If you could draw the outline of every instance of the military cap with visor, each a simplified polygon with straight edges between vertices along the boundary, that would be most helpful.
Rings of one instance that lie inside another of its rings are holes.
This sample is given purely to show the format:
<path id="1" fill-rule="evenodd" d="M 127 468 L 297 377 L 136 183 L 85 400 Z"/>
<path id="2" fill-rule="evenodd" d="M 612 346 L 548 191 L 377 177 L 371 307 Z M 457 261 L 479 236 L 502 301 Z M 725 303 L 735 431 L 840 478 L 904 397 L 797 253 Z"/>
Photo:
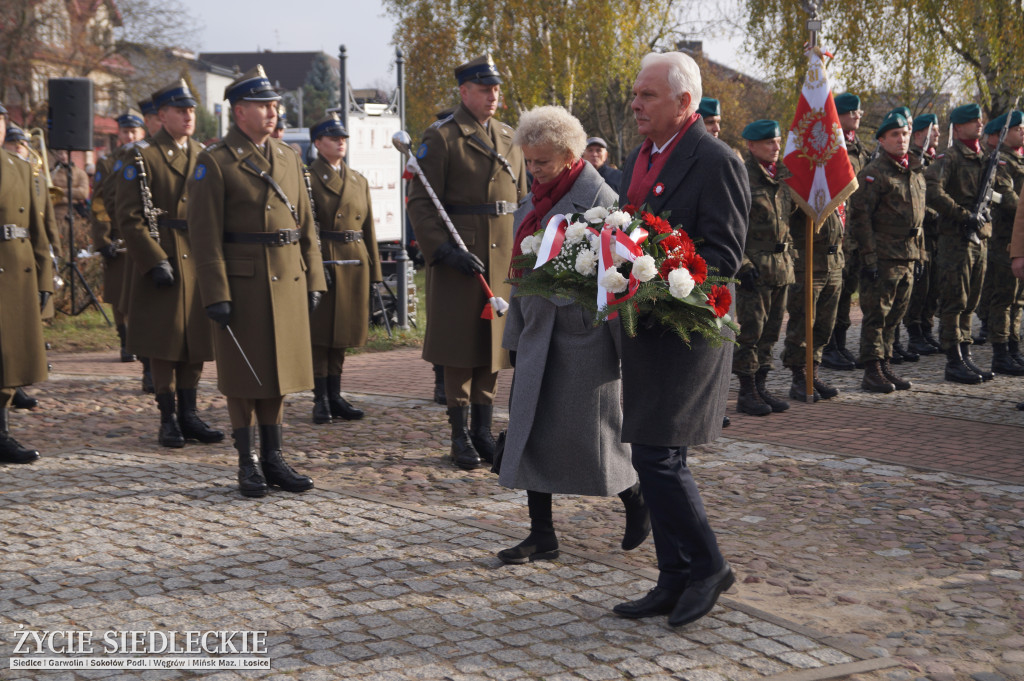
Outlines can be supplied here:
<path id="1" fill-rule="evenodd" d="M 982 115 L 981 106 L 975 103 L 971 103 L 955 107 L 950 114 L 950 122 L 956 125 L 968 123 L 974 120 L 980 119 Z"/>
<path id="2" fill-rule="evenodd" d="M 5 141 L 10 142 L 23 142 L 27 143 L 30 141 L 23 129 L 16 125 L 12 124 L 7 124 L 6 131 Z"/>
<path id="3" fill-rule="evenodd" d="M 764 119 L 760 119 L 750 123 L 743 129 L 742 134 L 743 139 L 750 141 L 757 141 L 773 139 L 781 136 L 780 127 L 777 121 Z"/>
<path id="4" fill-rule="evenodd" d="M 310 129 L 310 139 L 314 142 L 321 137 L 343 137 L 348 138 L 349 134 L 336 113 L 332 113 L 317 121 Z"/>
<path id="5" fill-rule="evenodd" d="M 4 107 L 2 103 L 0 103 L 0 115 L 7 116 L 8 112 L 6 108 Z"/>
<path id="6" fill-rule="evenodd" d="M 894 129 L 910 127 L 909 117 L 905 115 L 899 108 L 888 113 L 876 131 L 875 138 L 879 139 L 887 132 Z"/>
<path id="7" fill-rule="evenodd" d="M 144 126 L 143 114 L 141 112 L 134 109 L 129 109 L 116 118 L 119 128 L 138 128 Z"/>
<path id="8" fill-rule="evenodd" d="M 938 118 L 936 114 L 929 113 L 927 114 L 922 114 L 913 119 L 912 132 L 918 132 L 926 129 L 930 126 L 938 127 Z"/>
<path id="9" fill-rule="evenodd" d="M 835 96 L 834 100 L 838 114 L 844 114 L 861 109 L 860 108 L 860 98 L 856 95 L 848 92 Z"/>
<path id="10" fill-rule="evenodd" d="M 454 72 L 459 85 L 471 82 L 487 85 L 502 84 L 501 75 L 497 69 L 490 54 L 487 54 L 476 58 L 457 67 Z"/>
<path id="11" fill-rule="evenodd" d="M 138 108 L 144 116 L 149 115 L 154 115 L 157 113 L 157 109 L 151 97 L 137 101 Z"/>
<path id="12" fill-rule="evenodd" d="M 702 97 L 696 112 L 702 117 L 717 116 L 721 116 L 721 106 L 718 99 L 707 97 Z"/>
<path id="13" fill-rule="evenodd" d="M 275 91 L 264 70 L 262 65 L 257 65 L 238 78 L 226 87 L 224 97 L 233 105 L 241 101 L 253 101 L 260 102 L 279 101 L 283 98 Z"/>
<path id="14" fill-rule="evenodd" d="M 197 107 L 197 102 L 184 79 L 180 79 L 171 84 L 152 94 L 153 103 L 157 110 L 167 106 L 182 108 Z"/>
<path id="15" fill-rule="evenodd" d="M 990 121 L 984 128 L 984 134 L 989 135 L 1000 134 L 1002 129 L 1006 124 L 1007 114 L 1005 113 Z M 1014 110 L 1011 116 L 1009 126 L 1010 128 L 1022 125 L 1024 122 L 1024 114 L 1019 110 Z"/>

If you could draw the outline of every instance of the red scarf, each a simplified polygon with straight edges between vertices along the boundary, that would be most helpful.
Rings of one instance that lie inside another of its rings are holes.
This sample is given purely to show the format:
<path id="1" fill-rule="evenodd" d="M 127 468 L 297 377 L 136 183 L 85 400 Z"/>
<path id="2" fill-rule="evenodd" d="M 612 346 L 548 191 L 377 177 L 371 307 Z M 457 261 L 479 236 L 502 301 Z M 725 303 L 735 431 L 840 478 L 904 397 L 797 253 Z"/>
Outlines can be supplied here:
<path id="1" fill-rule="evenodd" d="M 774 162 L 767 163 L 762 161 L 759 162 L 765 170 L 772 179 L 776 178 L 777 168 L 777 164 Z"/>
<path id="2" fill-rule="evenodd" d="M 909 168 L 909 156 L 905 154 L 901 156 L 897 156 L 892 154 L 888 154 L 893 161 L 905 169 Z"/>
<path id="3" fill-rule="evenodd" d="M 630 204 L 639 207 L 643 205 L 672 152 L 692 124 L 701 117 L 695 112 L 683 125 L 670 144 L 659 153 L 651 161 L 651 152 L 653 148 L 653 141 L 649 138 L 644 142 L 634 165 L 630 185 L 627 192 L 627 197 Z"/>
<path id="4" fill-rule="evenodd" d="M 545 183 L 540 183 L 535 178 L 531 187 L 533 208 L 522 221 L 515 235 L 512 257 L 514 259 L 523 253 L 521 245 L 524 238 L 537 232 L 541 227 L 540 220 L 553 208 L 556 203 L 564 197 L 576 182 L 583 170 L 585 162 L 581 159 L 577 159 L 572 165 L 564 170 L 554 179 Z M 510 277 L 520 278 L 524 271 L 510 267 Z"/>
<path id="5" fill-rule="evenodd" d="M 976 139 L 960 139 L 959 141 L 963 144 L 969 149 L 976 153 L 980 153 L 981 149 L 980 140 Z"/>

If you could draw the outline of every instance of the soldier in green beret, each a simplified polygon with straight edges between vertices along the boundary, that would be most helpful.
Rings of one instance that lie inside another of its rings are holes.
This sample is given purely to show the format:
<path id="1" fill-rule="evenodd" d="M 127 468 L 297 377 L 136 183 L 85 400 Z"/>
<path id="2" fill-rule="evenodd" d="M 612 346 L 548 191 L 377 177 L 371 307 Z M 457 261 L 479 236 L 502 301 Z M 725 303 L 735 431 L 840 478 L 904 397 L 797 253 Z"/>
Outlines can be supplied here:
<path id="1" fill-rule="evenodd" d="M 706 129 L 713 137 L 718 138 L 721 130 L 722 113 L 720 103 L 718 99 L 707 97 L 702 97 L 696 112 L 702 117 Z"/>
<path id="2" fill-rule="evenodd" d="M 851 325 L 850 314 L 852 295 L 858 290 L 860 266 L 856 240 L 844 225 L 843 252 L 845 265 L 842 275 L 842 281 L 833 333 L 822 354 L 822 363 L 828 368 L 842 370 L 853 370 L 857 364 L 853 355 L 847 348 L 847 332 Z M 872 154 L 864 145 L 857 135 L 863 116 L 860 97 L 847 91 L 834 97 L 840 123 L 843 130 L 849 159 L 855 174 L 859 172 L 870 159 Z M 848 202 L 839 217 L 842 226 L 850 219 Z"/>
<path id="3" fill-rule="evenodd" d="M 938 234 L 938 215 L 933 209 L 926 207 L 923 229 L 925 237 L 921 263 L 922 276 L 915 276 L 910 300 L 904 322 L 908 335 L 907 349 L 919 355 L 935 354 L 941 347 L 932 332 L 938 307 L 938 275 L 935 259 Z M 913 119 L 910 155 L 919 158 L 924 169 L 933 164 L 941 132 L 936 114 L 921 114 Z"/>
<path id="4" fill-rule="evenodd" d="M 887 393 L 911 388 L 911 384 L 894 373 L 890 365 L 894 351 L 894 339 L 907 308 L 924 241 L 922 226 L 925 212 L 926 184 L 920 159 L 909 156 L 910 120 L 901 112 L 895 111 L 888 114 L 875 133 L 881 153 L 861 170 L 858 176 L 859 187 L 850 200 L 851 218 L 848 224 L 857 241 L 861 260 L 860 303 L 863 315 L 860 346 L 860 362 L 866 367 L 861 388 L 870 392 Z"/>
<path id="5" fill-rule="evenodd" d="M 748 228 L 742 265 L 737 275 L 741 283 L 736 290 L 736 312 L 740 330 L 733 359 L 733 372 L 739 377 L 740 387 L 736 411 L 754 415 L 761 415 L 788 410 L 789 404 L 773 395 L 767 388 L 766 379 L 772 368 L 772 349 L 779 338 L 786 306 L 788 287 L 794 283 L 793 246 L 788 223 L 793 210 L 790 192 L 782 181 L 788 174 L 785 167 L 777 163 L 781 147 L 781 134 L 778 122 L 771 120 L 758 120 L 747 125 L 742 132 L 749 151 L 746 167 L 750 183 L 751 203 Z"/>

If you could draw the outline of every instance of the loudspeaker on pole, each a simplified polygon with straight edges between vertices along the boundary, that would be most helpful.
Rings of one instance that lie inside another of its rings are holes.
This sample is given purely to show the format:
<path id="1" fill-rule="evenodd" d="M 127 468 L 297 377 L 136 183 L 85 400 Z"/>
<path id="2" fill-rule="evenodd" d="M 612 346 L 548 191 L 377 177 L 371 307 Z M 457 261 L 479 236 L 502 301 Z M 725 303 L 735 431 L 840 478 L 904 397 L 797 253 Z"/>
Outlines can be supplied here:
<path id="1" fill-rule="evenodd" d="M 48 80 L 49 104 L 48 124 L 50 148 L 57 150 L 89 151 L 93 149 L 93 82 L 87 78 L 54 78 Z"/>

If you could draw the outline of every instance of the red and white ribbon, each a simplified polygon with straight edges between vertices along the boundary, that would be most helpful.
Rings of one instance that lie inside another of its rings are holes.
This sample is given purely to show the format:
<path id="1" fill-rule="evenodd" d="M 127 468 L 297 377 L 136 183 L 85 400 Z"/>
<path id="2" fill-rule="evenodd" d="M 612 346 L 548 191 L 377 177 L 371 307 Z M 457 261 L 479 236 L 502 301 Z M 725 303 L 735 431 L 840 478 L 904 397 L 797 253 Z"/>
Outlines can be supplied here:
<path id="1" fill-rule="evenodd" d="M 627 261 L 633 262 L 644 253 L 639 245 L 648 236 L 647 231 L 637 227 L 633 233 L 628 235 L 621 230 L 614 228 L 606 228 L 600 233 L 601 238 L 599 254 L 598 288 L 597 303 L 598 309 L 602 310 L 609 305 L 613 305 L 628 300 L 635 294 L 641 282 L 630 273 L 626 293 L 617 298 L 615 293 L 601 285 L 602 276 L 609 268 L 614 267 L 614 253 L 618 255 Z M 609 319 L 615 318 L 617 313 L 609 314 Z"/>
<path id="2" fill-rule="evenodd" d="M 545 229 L 541 244 L 537 252 L 537 258 L 534 269 L 538 269 L 552 259 L 558 256 L 565 240 L 566 227 L 568 226 L 568 219 L 563 213 L 552 217 L 549 221 Z"/>

